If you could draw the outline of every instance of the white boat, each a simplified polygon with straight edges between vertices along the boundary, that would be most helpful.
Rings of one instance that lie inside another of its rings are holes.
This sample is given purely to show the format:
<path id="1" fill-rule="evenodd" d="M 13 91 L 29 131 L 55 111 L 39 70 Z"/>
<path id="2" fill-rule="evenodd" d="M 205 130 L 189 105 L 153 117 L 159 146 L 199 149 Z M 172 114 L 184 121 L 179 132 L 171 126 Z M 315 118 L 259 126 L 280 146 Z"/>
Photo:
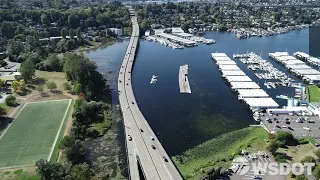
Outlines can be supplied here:
<path id="1" fill-rule="evenodd" d="M 151 79 L 150 84 L 155 84 L 157 81 L 157 79 L 156 79 L 158 76 L 153 75 Z"/>

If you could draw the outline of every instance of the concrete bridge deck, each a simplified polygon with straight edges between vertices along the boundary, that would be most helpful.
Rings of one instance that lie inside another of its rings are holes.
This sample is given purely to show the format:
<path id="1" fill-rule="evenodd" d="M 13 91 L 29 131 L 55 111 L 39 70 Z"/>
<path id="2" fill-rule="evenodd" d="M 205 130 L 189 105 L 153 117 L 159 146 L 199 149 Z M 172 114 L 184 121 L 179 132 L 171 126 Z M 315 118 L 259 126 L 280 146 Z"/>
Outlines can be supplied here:
<path id="1" fill-rule="evenodd" d="M 135 55 L 139 39 L 139 28 L 134 10 L 130 8 L 129 10 L 131 15 L 132 27 L 133 27 L 131 39 L 130 40 L 122 63 L 120 69 L 118 80 L 118 87 L 119 99 L 124 120 L 124 128 L 126 136 L 126 145 L 128 157 L 128 164 L 130 179 L 135 180 L 139 180 L 138 163 L 139 163 L 143 172 L 145 179 L 150 180 L 180 180 L 182 178 L 178 171 L 164 149 L 141 112 L 135 99 L 131 82 L 131 74 L 135 57 Z M 128 135 L 132 136 L 132 140 L 129 140 Z M 164 156 L 168 161 L 167 163 L 163 158 Z M 151 148 L 153 144 L 156 149 Z M 151 139 L 152 136 L 154 140 Z"/>

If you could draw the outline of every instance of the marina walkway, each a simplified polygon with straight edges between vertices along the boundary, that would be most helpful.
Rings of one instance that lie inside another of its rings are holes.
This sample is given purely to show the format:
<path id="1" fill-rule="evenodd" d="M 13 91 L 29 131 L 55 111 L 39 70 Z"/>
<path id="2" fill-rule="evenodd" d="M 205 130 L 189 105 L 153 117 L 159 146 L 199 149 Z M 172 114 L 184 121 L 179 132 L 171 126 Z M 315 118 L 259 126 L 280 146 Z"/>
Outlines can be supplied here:
<path id="1" fill-rule="evenodd" d="M 119 72 L 118 83 L 119 100 L 123 116 L 124 125 L 124 129 L 126 136 L 126 147 L 128 159 L 128 168 L 131 180 L 140 180 L 138 166 L 140 166 L 145 180 L 180 180 L 182 178 L 178 171 L 164 149 L 151 128 L 141 112 L 135 99 L 131 84 L 131 72 L 132 70 L 139 39 L 139 27 L 136 15 L 133 9 L 129 6 L 129 11 L 131 16 L 132 26 L 132 35 L 130 40 Z"/>
<path id="2" fill-rule="evenodd" d="M 187 65 L 180 66 L 179 73 L 179 81 L 180 93 L 191 93 L 191 91 L 187 75 L 188 73 L 188 65 L 186 64 Z"/>

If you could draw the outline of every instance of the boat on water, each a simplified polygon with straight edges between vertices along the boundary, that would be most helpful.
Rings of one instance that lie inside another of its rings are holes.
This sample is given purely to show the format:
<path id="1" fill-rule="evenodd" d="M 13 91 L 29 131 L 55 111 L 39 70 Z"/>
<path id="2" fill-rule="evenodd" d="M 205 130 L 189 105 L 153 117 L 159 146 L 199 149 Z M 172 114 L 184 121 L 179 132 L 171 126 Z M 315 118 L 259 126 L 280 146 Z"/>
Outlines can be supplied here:
<path id="1" fill-rule="evenodd" d="M 150 84 L 155 84 L 157 82 L 157 78 L 158 76 L 153 75 L 151 79 Z"/>
<path id="2" fill-rule="evenodd" d="M 276 98 L 281 99 L 289 99 L 289 97 L 285 95 L 277 95 Z"/>

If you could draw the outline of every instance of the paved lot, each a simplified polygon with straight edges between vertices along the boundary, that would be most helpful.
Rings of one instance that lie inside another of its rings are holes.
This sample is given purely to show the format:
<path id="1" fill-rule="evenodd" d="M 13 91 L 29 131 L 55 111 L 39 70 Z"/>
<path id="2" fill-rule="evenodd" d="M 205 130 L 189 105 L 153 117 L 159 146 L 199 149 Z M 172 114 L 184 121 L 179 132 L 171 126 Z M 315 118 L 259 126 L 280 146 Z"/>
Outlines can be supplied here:
<path id="1" fill-rule="evenodd" d="M 259 176 L 264 180 L 285 180 L 287 176 L 275 175 L 271 175 L 267 172 L 264 171 L 263 168 L 258 168 L 261 167 L 266 166 L 267 168 L 268 163 L 270 163 L 274 162 L 272 159 L 266 156 L 259 155 L 258 153 L 255 153 L 250 155 L 240 156 L 242 157 L 236 159 L 243 159 L 239 161 L 245 162 L 243 163 L 239 163 L 240 167 L 234 174 L 230 176 L 230 180 L 249 180 L 253 179 L 254 176 Z M 252 166 L 251 162 L 252 163 L 258 163 L 262 166 Z M 252 158 L 252 155 L 255 157 L 256 158 Z M 237 164 L 235 161 L 233 164 Z"/>
<path id="2" fill-rule="evenodd" d="M 277 132 L 278 131 L 288 131 L 292 132 L 295 137 L 309 137 L 316 138 L 314 139 L 320 138 L 320 118 L 316 116 L 308 116 L 288 115 L 280 115 L 276 116 L 265 113 L 265 116 L 261 118 L 263 123 L 267 128 L 270 132 L 273 131 Z M 311 123 L 307 122 L 308 121 L 303 121 L 297 122 L 298 117 L 299 118 L 307 118 L 308 120 L 312 120 L 315 122 Z M 267 121 L 268 117 L 272 121 Z M 286 118 L 288 119 L 286 124 Z"/>

